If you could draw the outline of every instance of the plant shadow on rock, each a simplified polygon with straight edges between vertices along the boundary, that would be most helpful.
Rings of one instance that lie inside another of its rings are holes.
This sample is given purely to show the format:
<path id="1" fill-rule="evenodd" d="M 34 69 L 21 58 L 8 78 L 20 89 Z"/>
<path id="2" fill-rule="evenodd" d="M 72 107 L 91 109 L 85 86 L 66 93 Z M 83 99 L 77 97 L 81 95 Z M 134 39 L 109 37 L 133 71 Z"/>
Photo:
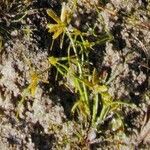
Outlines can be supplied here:
<path id="1" fill-rule="evenodd" d="M 94 46 L 94 51 L 91 51 L 89 55 L 89 60 L 92 64 L 97 70 L 98 71 L 100 71 L 102 69 L 102 65 L 104 57 L 104 55 L 106 44 L 101 44 L 103 45 L 98 45 Z"/>
<path id="2" fill-rule="evenodd" d="M 44 88 L 52 88 L 52 90 L 49 94 L 50 99 L 52 99 L 54 103 L 54 104 L 58 105 L 62 105 L 64 109 L 64 112 L 67 117 L 67 119 L 71 119 L 72 118 L 71 111 L 72 108 L 76 98 L 75 94 L 73 93 L 68 89 L 64 86 L 62 85 L 61 87 L 59 84 L 60 79 L 61 78 L 63 77 L 57 77 L 60 78 L 56 82 L 55 77 L 57 73 L 57 72 L 56 68 L 52 67 L 50 72 L 49 73 L 49 81 L 50 85 L 45 86 Z"/>
<path id="3" fill-rule="evenodd" d="M 51 7 L 57 10 L 57 9 L 60 10 L 61 6 L 61 2 L 58 0 L 36 0 L 38 1 L 34 4 L 38 7 L 41 8 L 47 8 Z"/>
<path id="4" fill-rule="evenodd" d="M 35 149 L 38 150 L 47 150 L 51 149 L 53 145 L 52 144 L 54 140 L 55 140 L 54 135 L 49 135 L 45 133 L 44 134 L 44 129 L 40 124 L 38 121 L 37 123 L 33 125 L 33 128 L 34 130 L 31 134 L 32 141 L 35 145 Z"/>
<path id="5" fill-rule="evenodd" d="M 128 129 L 130 129 L 135 128 L 133 129 L 141 130 L 137 127 L 141 125 L 139 125 L 140 123 L 141 118 L 140 120 L 141 114 L 140 116 L 141 112 L 135 112 L 131 111 L 128 113 L 129 114 L 125 116 L 124 121 L 125 123 L 126 121 L 126 124 L 125 131 L 127 135 L 131 135 L 132 132 L 134 135 L 134 131 L 128 131 Z M 134 120 L 136 119 L 134 118 L 138 118 L 139 119 L 138 122 Z"/>
<path id="6" fill-rule="evenodd" d="M 145 91 L 148 90 L 149 75 L 150 75 L 149 69 L 147 69 L 147 68 L 140 65 L 141 64 L 147 64 L 147 59 L 144 52 L 141 50 L 140 49 L 140 48 L 136 46 L 136 50 L 139 50 L 139 57 L 133 58 L 135 59 L 131 62 L 133 63 L 129 63 L 129 69 L 133 71 L 131 72 L 134 72 L 137 76 L 138 78 L 138 74 L 139 76 L 142 71 L 143 75 L 143 76 L 139 77 L 141 78 L 139 79 L 134 80 L 132 76 L 130 79 L 125 78 L 128 80 L 130 80 L 128 84 L 129 85 L 132 87 L 130 94 L 130 96 L 133 102 L 138 105 L 140 102 L 140 98 L 141 100 L 140 96 L 142 96 Z M 139 95 L 134 94 L 137 93 L 138 91 Z"/>
<path id="7" fill-rule="evenodd" d="M 124 47 L 125 48 L 126 47 L 126 43 L 124 39 L 122 37 L 121 32 L 123 29 L 123 27 L 121 26 L 123 23 L 123 19 L 124 13 L 123 15 L 124 10 L 119 10 L 121 11 L 117 13 L 121 15 L 118 16 L 118 21 L 117 19 L 116 23 L 111 30 L 112 34 L 113 34 L 114 38 L 113 42 L 112 42 L 115 49 L 122 51 Z"/>

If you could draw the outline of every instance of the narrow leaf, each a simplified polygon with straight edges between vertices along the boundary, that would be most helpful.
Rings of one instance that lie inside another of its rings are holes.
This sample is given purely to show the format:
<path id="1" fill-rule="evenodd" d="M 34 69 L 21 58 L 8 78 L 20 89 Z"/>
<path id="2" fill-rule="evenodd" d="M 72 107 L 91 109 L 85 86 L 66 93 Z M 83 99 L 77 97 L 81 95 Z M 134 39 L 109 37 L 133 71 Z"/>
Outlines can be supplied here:
<path id="1" fill-rule="evenodd" d="M 63 28 L 58 29 L 55 33 L 54 32 L 53 39 L 57 39 L 59 35 L 61 35 L 63 32 Z"/>
<path id="2" fill-rule="evenodd" d="M 47 12 L 48 15 L 54 20 L 58 23 L 62 22 L 61 21 L 59 18 L 52 9 L 48 9 Z"/>

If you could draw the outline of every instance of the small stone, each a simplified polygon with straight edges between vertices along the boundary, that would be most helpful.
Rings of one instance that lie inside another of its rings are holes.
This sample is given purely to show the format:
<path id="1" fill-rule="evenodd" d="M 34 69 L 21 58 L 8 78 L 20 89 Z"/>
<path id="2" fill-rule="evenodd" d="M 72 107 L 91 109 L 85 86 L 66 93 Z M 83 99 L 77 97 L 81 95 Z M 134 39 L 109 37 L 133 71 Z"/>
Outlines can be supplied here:
<path id="1" fill-rule="evenodd" d="M 90 142 L 94 140 L 96 137 L 96 131 L 94 129 L 92 130 L 88 133 L 88 141 L 90 141 Z"/>
<path id="2" fill-rule="evenodd" d="M 14 37 L 16 37 L 18 35 L 18 31 L 16 30 L 15 30 L 11 32 L 11 36 Z"/>

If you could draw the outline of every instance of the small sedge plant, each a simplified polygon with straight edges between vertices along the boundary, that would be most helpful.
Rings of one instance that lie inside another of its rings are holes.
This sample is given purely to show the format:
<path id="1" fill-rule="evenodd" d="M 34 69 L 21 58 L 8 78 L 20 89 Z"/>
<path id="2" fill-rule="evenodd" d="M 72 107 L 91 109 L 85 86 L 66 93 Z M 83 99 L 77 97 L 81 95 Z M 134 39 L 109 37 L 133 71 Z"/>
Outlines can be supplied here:
<path id="1" fill-rule="evenodd" d="M 121 118 L 118 112 L 119 112 L 123 105 L 130 106 L 133 105 L 122 102 L 118 100 L 114 100 L 112 96 L 108 93 L 108 86 L 101 81 L 95 68 L 91 69 L 91 64 L 89 60 L 89 52 L 93 50 L 93 46 L 98 44 L 105 43 L 113 38 L 107 30 L 106 35 L 96 41 L 92 42 L 88 41 L 88 33 L 84 33 L 73 27 L 70 23 L 72 14 L 76 7 L 76 2 L 75 0 L 71 9 L 67 4 L 63 3 L 62 8 L 61 15 L 59 18 L 56 14 L 52 9 L 47 10 L 47 14 L 57 23 L 52 24 L 52 23 L 47 24 L 48 32 L 53 33 L 53 40 L 55 40 L 62 35 L 61 42 L 61 46 L 63 46 L 64 35 L 69 39 L 70 43 L 67 49 L 67 57 L 60 57 L 58 58 L 51 55 L 48 59 L 49 63 L 56 68 L 59 74 L 62 75 L 65 80 L 64 83 L 65 86 L 73 89 L 73 91 L 76 95 L 76 101 L 72 109 L 73 114 L 77 112 L 80 120 L 81 118 L 83 122 L 91 122 L 91 127 L 97 129 L 99 124 L 103 123 L 110 113 L 116 114 L 117 118 Z M 50 69 L 50 66 L 45 70 L 40 72 L 35 70 L 31 69 L 31 75 L 30 73 L 31 78 L 30 82 L 27 88 L 23 91 L 22 98 L 18 106 L 20 106 L 24 101 L 26 97 L 30 95 L 34 96 L 38 85 L 41 80 L 42 82 L 42 75 Z M 95 32 L 93 36 L 96 36 Z M 91 72 L 92 69 L 92 74 Z"/>
<path id="2" fill-rule="evenodd" d="M 62 35 L 66 35 L 70 41 L 70 45 L 68 47 L 67 52 L 68 56 L 60 58 L 53 57 L 53 56 L 49 57 L 49 63 L 56 67 L 57 71 L 66 79 L 66 83 L 63 85 L 71 86 L 67 84 L 72 84 L 73 90 L 77 97 L 76 101 L 72 109 L 72 113 L 77 112 L 79 116 L 82 116 L 83 121 L 90 121 L 92 127 L 97 128 L 99 124 L 103 123 L 109 114 L 112 113 L 116 114 L 120 119 L 119 110 L 124 105 L 131 106 L 133 105 L 122 102 L 118 100 L 114 100 L 112 96 L 108 93 L 108 88 L 105 84 L 100 81 L 95 68 L 94 67 L 91 75 L 90 70 L 89 51 L 94 49 L 92 47 L 95 45 L 103 43 L 112 39 L 112 36 L 106 35 L 101 39 L 94 42 L 90 42 L 85 38 L 89 35 L 87 33 L 83 33 L 70 25 L 71 17 L 73 13 L 67 5 L 63 2 L 61 14 L 60 19 L 53 10 L 47 10 L 47 14 L 57 23 L 55 24 L 49 23 L 47 26 L 49 32 L 53 34 L 53 38 L 54 40 L 58 38 Z M 100 107 L 102 109 L 99 111 Z"/>

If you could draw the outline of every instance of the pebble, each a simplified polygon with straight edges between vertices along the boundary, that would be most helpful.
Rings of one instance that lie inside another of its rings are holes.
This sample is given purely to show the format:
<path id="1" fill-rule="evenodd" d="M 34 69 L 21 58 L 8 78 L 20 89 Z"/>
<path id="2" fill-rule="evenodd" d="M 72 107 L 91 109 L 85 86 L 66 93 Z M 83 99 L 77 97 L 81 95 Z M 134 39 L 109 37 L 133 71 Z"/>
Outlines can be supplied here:
<path id="1" fill-rule="evenodd" d="M 14 37 L 18 36 L 18 32 L 19 31 L 15 30 L 11 32 L 11 36 Z"/>

